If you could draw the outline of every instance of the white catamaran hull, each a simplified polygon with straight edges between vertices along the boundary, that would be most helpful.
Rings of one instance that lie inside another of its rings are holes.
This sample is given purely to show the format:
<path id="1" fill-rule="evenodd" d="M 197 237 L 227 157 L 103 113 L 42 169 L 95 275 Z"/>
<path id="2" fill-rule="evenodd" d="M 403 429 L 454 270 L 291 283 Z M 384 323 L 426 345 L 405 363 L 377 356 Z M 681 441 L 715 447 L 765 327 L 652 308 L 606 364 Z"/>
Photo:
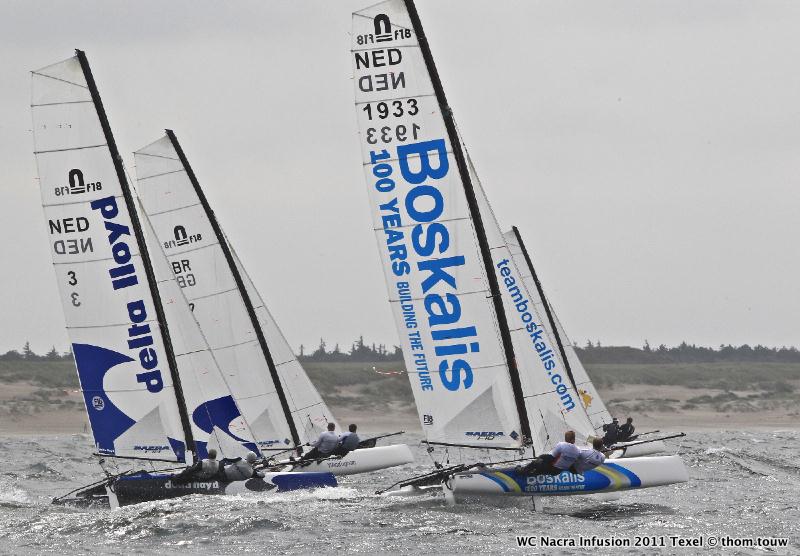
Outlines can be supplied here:
<path id="1" fill-rule="evenodd" d="M 359 449 L 349 452 L 343 457 L 333 457 L 321 460 L 316 460 L 304 465 L 296 465 L 293 470 L 297 472 L 328 472 L 338 476 L 370 472 L 414 462 L 414 457 L 408 445 L 404 444 Z"/>
<path id="2" fill-rule="evenodd" d="M 680 457 L 674 456 L 630 458 L 606 463 L 581 475 L 567 472 L 554 476 L 546 475 L 530 476 L 519 473 L 513 468 L 503 469 L 491 469 L 454 475 L 449 483 L 449 487 L 456 496 L 492 495 L 519 496 L 558 496 L 620 491 L 661 486 L 685 482 L 689 480 L 688 472 Z"/>
<path id="3" fill-rule="evenodd" d="M 622 446 L 622 448 L 613 452 L 611 456 L 612 459 L 629 458 L 633 458 L 652 455 L 662 453 L 667 451 L 667 447 L 663 441 L 659 440 L 640 444 L 634 444 L 630 446 Z"/>

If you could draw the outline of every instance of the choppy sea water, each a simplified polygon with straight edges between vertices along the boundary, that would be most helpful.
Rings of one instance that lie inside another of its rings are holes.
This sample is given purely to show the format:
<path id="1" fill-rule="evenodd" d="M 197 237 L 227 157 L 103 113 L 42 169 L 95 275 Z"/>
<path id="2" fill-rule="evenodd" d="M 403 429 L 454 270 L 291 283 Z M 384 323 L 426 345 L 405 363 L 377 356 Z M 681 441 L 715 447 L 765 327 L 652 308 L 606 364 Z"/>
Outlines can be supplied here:
<path id="1" fill-rule="evenodd" d="M 586 549 L 518 549 L 515 535 L 630 537 L 637 535 L 711 535 L 789 537 L 788 548 L 713 550 L 711 552 L 772 554 L 800 553 L 800 431 L 746 432 L 693 433 L 669 447 L 682 454 L 692 477 L 688 484 L 624 493 L 618 501 L 603 502 L 588 496 L 548 499 L 544 513 L 533 513 L 529 499 L 497 499 L 467 500 L 452 508 L 446 506 L 441 495 L 407 499 L 374 496 L 374 491 L 410 475 L 430 470 L 430 460 L 413 434 L 402 438 L 416 450 L 417 462 L 404 467 L 342 479 L 340 488 L 265 496 L 196 496 L 132 506 L 113 511 L 105 509 L 77 510 L 50 505 L 51 498 L 99 477 L 99 468 L 91 457 L 91 440 L 85 435 L 0 438 L 0 553 L 139 554 L 153 553 L 222 554 L 265 553 L 509 553 L 587 553 Z M 663 553 L 710 552 L 702 549 L 665 549 Z M 591 549 L 594 554 L 619 553 L 618 549 Z M 653 549 L 634 549 L 634 553 L 653 553 Z"/>

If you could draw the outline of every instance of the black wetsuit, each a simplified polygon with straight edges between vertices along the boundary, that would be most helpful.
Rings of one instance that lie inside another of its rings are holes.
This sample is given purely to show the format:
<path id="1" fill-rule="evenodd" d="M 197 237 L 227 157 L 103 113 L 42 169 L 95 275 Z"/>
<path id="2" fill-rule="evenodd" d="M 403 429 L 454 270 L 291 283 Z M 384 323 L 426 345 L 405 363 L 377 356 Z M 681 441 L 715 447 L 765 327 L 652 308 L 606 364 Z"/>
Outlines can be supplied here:
<path id="1" fill-rule="evenodd" d="M 605 446 L 610 447 L 614 445 L 618 441 L 619 435 L 619 429 L 616 423 L 613 422 L 606 425 L 605 430 L 605 434 L 603 440 Z"/>
<path id="2" fill-rule="evenodd" d="M 626 441 L 631 439 L 634 434 L 635 428 L 633 423 L 626 423 L 619 427 L 618 436 L 618 441 Z"/>

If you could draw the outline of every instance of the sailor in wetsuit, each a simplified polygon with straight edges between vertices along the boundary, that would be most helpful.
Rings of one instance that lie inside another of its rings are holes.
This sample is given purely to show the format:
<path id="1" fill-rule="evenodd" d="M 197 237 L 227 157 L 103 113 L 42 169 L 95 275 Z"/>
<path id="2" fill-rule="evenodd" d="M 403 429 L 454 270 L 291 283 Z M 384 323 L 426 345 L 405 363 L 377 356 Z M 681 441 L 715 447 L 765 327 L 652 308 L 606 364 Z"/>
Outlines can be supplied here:
<path id="1" fill-rule="evenodd" d="M 557 475 L 569 469 L 573 465 L 580 455 L 580 450 L 575 444 L 575 432 L 570 430 L 565 432 L 565 440 L 556 444 L 556 445 L 550 453 L 541 455 L 526 466 L 520 469 L 520 472 L 527 475 Z"/>
<path id="2" fill-rule="evenodd" d="M 614 445 L 618 440 L 619 432 L 619 426 L 617 418 L 613 418 L 612 423 L 607 424 L 602 427 L 605 433 L 603 440 L 605 446 L 610 447 Z"/>
<path id="3" fill-rule="evenodd" d="M 261 477 L 262 475 L 254 470 L 253 465 L 257 459 L 255 452 L 248 451 L 244 458 L 237 458 L 233 460 L 225 460 L 225 464 L 223 470 L 223 475 L 225 480 L 232 481 L 246 480 L 255 477 Z"/>
<path id="4" fill-rule="evenodd" d="M 630 417 L 628 417 L 625 424 L 621 425 L 618 432 L 619 432 L 617 441 L 622 442 L 632 440 L 635 430 L 633 423 L 633 419 Z"/>
<path id="5" fill-rule="evenodd" d="M 193 479 L 207 480 L 215 477 L 219 471 L 220 467 L 220 462 L 216 459 L 218 453 L 212 448 L 208 450 L 207 457 L 189 467 L 181 472 L 176 478 L 177 481 L 185 481 Z"/>

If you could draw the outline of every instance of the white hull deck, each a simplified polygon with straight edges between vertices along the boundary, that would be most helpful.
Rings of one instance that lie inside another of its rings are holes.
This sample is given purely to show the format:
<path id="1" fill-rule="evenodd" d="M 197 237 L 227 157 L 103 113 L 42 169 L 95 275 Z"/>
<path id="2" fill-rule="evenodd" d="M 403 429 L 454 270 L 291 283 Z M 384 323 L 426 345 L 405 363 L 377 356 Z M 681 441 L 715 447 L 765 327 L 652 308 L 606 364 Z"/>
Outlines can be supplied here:
<path id="1" fill-rule="evenodd" d="M 338 476 L 350 475 L 375 471 L 414 462 L 414 457 L 408 445 L 404 444 L 396 444 L 387 446 L 380 446 L 372 448 L 362 448 L 349 452 L 343 457 L 333 457 L 293 466 L 291 471 L 298 472 L 328 472 Z"/>

